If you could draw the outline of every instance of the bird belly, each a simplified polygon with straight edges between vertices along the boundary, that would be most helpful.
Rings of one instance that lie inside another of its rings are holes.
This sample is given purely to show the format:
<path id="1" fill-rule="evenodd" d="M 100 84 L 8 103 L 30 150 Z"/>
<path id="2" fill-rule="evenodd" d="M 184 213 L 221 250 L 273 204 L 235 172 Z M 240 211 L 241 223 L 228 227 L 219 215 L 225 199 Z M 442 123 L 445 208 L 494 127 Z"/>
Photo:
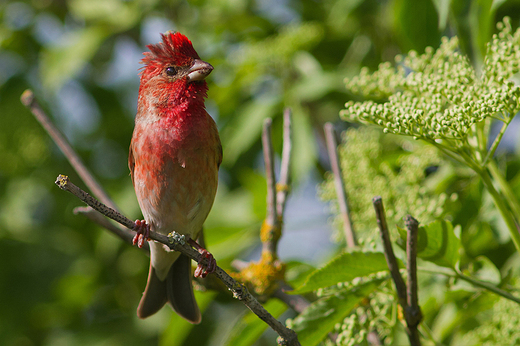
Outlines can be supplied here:
<path id="1" fill-rule="evenodd" d="M 174 231 L 178 233 L 196 239 L 212 206 L 216 191 L 217 183 L 217 171 L 208 168 L 195 160 L 183 166 L 171 161 L 167 163 L 162 167 L 152 167 L 145 165 L 135 167 L 134 174 L 134 184 L 139 203 L 144 217 L 150 225 L 152 230 L 163 234 L 167 234 Z M 178 253 L 170 251 L 166 246 L 153 242 L 151 246 L 151 262 L 161 280 L 166 276 L 171 265 L 178 258 Z"/>
<path id="2" fill-rule="evenodd" d="M 173 231 L 188 236 L 196 237 L 209 213 L 215 196 L 217 184 L 217 168 L 211 169 L 200 160 L 191 160 L 183 165 L 172 160 L 164 163 L 163 167 L 152 164 L 136 166 L 134 170 L 134 184 L 139 203 L 144 217 L 150 224 L 153 230 L 163 234 L 167 234 Z"/>

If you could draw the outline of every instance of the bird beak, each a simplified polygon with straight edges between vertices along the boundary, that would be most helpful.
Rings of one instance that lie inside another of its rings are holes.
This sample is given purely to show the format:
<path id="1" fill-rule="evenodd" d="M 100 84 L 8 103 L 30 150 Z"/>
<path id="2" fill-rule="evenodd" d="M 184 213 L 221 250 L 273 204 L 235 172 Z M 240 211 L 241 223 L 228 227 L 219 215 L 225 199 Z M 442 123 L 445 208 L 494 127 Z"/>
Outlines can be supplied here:
<path id="1" fill-rule="evenodd" d="M 189 82 L 198 81 L 200 81 L 204 79 L 210 74 L 213 69 L 212 65 L 206 62 L 199 59 L 195 59 L 193 63 L 193 64 L 189 70 L 187 77 Z"/>

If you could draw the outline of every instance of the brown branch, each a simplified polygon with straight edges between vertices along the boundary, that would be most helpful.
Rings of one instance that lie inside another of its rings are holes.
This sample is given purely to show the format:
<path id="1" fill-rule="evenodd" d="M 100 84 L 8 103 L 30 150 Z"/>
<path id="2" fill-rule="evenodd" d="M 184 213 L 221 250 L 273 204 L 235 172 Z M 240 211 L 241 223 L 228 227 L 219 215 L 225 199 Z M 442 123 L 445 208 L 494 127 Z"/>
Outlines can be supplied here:
<path id="1" fill-rule="evenodd" d="M 405 223 L 407 230 L 407 244 L 406 248 L 407 256 L 407 270 L 408 274 L 407 297 L 407 302 L 410 307 L 418 307 L 417 280 L 417 247 L 418 225 L 418 221 L 411 216 L 412 215 L 407 215 L 405 219 Z"/>
<path id="2" fill-rule="evenodd" d="M 57 145 L 68 160 L 71 165 L 88 188 L 101 202 L 115 210 L 119 209 L 82 161 L 80 157 L 72 147 L 66 138 L 56 126 L 52 122 L 46 114 L 36 99 L 32 90 L 28 89 L 21 96 L 21 102 L 27 107 Z M 132 233 L 128 231 L 124 228 L 112 225 L 109 227 L 106 221 L 102 226 L 122 239 L 127 242 L 129 238 L 133 237 Z M 96 220 L 105 219 L 101 217 L 95 217 L 91 214 L 87 215 L 85 215 L 99 224 Z"/>
<path id="3" fill-rule="evenodd" d="M 61 174 L 57 178 L 55 184 L 63 190 L 70 192 L 88 205 L 92 208 L 104 215 L 126 227 L 131 230 L 135 227 L 135 223 L 129 219 L 125 217 L 117 211 L 105 205 L 89 194 L 74 184 L 70 182 L 69 177 Z"/>
<path id="4" fill-rule="evenodd" d="M 79 156 L 72 147 L 66 138 L 57 127 L 56 127 L 45 113 L 35 98 L 34 93 L 29 88 L 21 94 L 21 101 L 32 113 L 63 153 L 86 185 L 99 200 L 113 209 L 117 210 L 117 207 L 108 195 L 86 167 Z"/>
<path id="5" fill-rule="evenodd" d="M 117 236 L 129 245 L 133 245 L 133 241 L 134 235 L 125 228 L 118 227 L 118 225 L 111 222 L 105 217 L 100 213 L 94 209 L 90 207 L 76 207 L 73 211 L 74 214 L 81 214 L 85 216 L 92 221 L 102 227 L 103 227 L 112 233 Z M 149 253 L 149 247 L 148 242 L 145 242 L 141 249 L 148 253 Z"/>
<path id="6" fill-rule="evenodd" d="M 285 209 L 287 198 L 290 191 L 290 169 L 292 157 L 292 113 L 290 108 L 285 108 L 283 116 L 283 143 L 279 182 L 274 187 L 272 183 L 268 183 L 268 194 L 276 190 L 276 202 L 277 226 L 279 229 L 279 235 L 278 239 L 272 239 L 276 244 L 281 236 Z M 272 296 L 282 301 L 296 312 L 301 313 L 306 307 L 310 305 L 310 302 L 302 296 L 298 295 L 290 295 L 284 292 L 294 290 L 291 286 L 284 281 L 279 281 L 278 286 L 273 293 Z M 268 125 L 264 125 L 263 145 L 264 149 L 264 156 L 267 151 L 270 155 L 265 161 L 267 175 L 272 174 L 274 180 L 274 169 L 267 170 L 268 165 L 273 167 L 274 158 L 271 139 L 270 128 L 271 122 L 267 120 Z M 276 250 L 276 246 L 270 245 L 267 250 L 272 249 Z M 273 213 L 268 205 L 267 214 Z M 270 196 L 268 196 L 268 201 L 270 200 Z"/>
<path id="7" fill-rule="evenodd" d="M 384 208 L 382 199 L 380 196 L 376 196 L 372 200 L 376 215 L 376 217 L 379 228 L 384 250 L 385 257 L 393 280 L 395 285 L 400 305 L 405 309 L 407 305 L 406 286 L 399 272 L 399 268 L 397 262 L 392 246 L 389 233 Z"/>
<path id="8" fill-rule="evenodd" d="M 289 294 L 285 293 L 285 292 L 294 290 L 292 289 L 294 288 L 285 282 L 280 282 L 278 288 L 274 292 L 272 296 L 282 301 L 299 314 L 303 312 L 310 304 L 310 302 L 302 296 L 300 295 Z"/>
<path id="9" fill-rule="evenodd" d="M 292 135 L 291 112 L 288 107 L 284 112 L 283 144 L 280 177 L 279 183 L 275 184 L 274 158 L 274 152 L 271 139 L 271 131 L 272 119 L 265 119 L 263 128 L 262 139 L 267 185 L 267 205 L 266 218 L 262 227 L 260 236 L 263 244 L 262 256 L 258 263 L 248 263 L 237 260 L 233 261 L 233 266 L 240 271 L 238 275 L 256 289 L 258 287 L 249 281 L 253 275 L 258 282 L 259 275 L 264 275 L 261 281 L 271 284 L 260 288 L 257 293 L 261 296 L 265 294 L 264 299 L 274 297 L 281 300 L 297 312 L 301 312 L 309 303 L 306 299 L 300 296 L 286 294 L 285 290 L 293 290 L 284 280 L 285 265 L 277 257 L 277 245 L 282 233 L 283 217 L 287 198 L 290 191 L 290 169 L 292 149 Z"/>
<path id="10" fill-rule="evenodd" d="M 292 159 L 292 113 L 290 108 L 286 108 L 284 112 L 283 144 L 280 177 L 277 186 L 277 211 L 279 219 L 282 220 L 284 215 L 286 201 L 290 190 L 290 167 Z"/>
<path id="11" fill-rule="evenodd" d="M 418 221 L 409 215 L 406 217 L 405 221 L 408 232 L 407 237 L 407 262 L 408 284 L 406 286 L 400 274 L 396 258 L 392 248 L 382 199 L 379 195 L 372 199 L 383 244 L 385 257 L 395 285 L 399 302 L 404 312 L 407 327 L 406 330 L 411 346 L 420 346 L 421 344 L 418 329 L 418 325 L 422 318 L 421 310 L 418 304 L 417 285 L 417 268 L 416 264 L 417 246 L 417 239 Z"/>
<path id="12" fill-rule="evenodd" d="M 336 193 L 340 211 L 343 221 L 345 237 L 348 248 L 354 248 L 357 244 L 354 230 L 351 222 L 347 200 L 347 196 L 341 170 L 337 148 L 337 142 L 333 124 L 327 122 L 324 126 L 324 130 L 326 139 L 328 154 L 331 164 L 331 166 L 334 177 Z"/>
<path id="13" fill-rule="evenodd" d="M 294 346 L 300 345 L 295 332 L 285 327 L 282 323 L 277 320 L 250 294 L 245 286 L 237 282 L 223 270 L 218 265 L 214 273 L 233 293 L 233 296 L 241 301 L 254 313 L 271 327 L 282 339 L 282 344 Z M 75 185 L 65 176 L 59 174 L 56 183 L 60 188 L 73 194 L 94 209 L 131 230 L 134 231 L 135 223 L 115 210 L 103 204 Z M 204 265 L 209 265 L 209 260 L 190 246 L 183 235 L 173 232 L 167 236 L 151 231 L 150 238 L 168 246 L 172 250 L 180 252 L 189 257 L 193 260 Z"/>
<path id="14" fill-rule="evenodd" d="M 272 146 L 271 137 L 271 133 L 272 119 L 267 117 L 264 122 L 263 127 L 262 138 L 263 150 L 266 174 L 267 186 L 267 219 L 269 223 L 273 224 L 277 221 L 276 198 L 275 173 L 274 164 L 274 151 Z"/>
<path id="15" fill-rule="evenodd" d="M 268 118 L 264 121 L 262 137 L 263 150 L 266 174 L 267 190 L 267 211 L 265 221 L 261 231 L 261 236 L 263 244 L 263 253 L 269 253 L 276 258 L 278 241 L 280 237 L 280 225 L 277 210 L 277 204 L 276 185 L 274 165 L 274 153 L 271 138 L 271 131 L 272 119 Z"/>
<path id="16" fill-rule="evenodd" d="M 405 219 L 405 223 L 407 230 L 407 244 L 406 248 L 407 256 L 407 270 L 408 274 L 407 291 L 407 306 L 405 310 L 405 318 L 407 323 L 407 327 L 411 345 L 416 346 L 420 345 L 419 333 L 417 328 L 422 319 L 422 315 L 420 307 L 418 303 L 417 265 L 417 248 L 418 226 L 418 221 L 408 214 Z"/>

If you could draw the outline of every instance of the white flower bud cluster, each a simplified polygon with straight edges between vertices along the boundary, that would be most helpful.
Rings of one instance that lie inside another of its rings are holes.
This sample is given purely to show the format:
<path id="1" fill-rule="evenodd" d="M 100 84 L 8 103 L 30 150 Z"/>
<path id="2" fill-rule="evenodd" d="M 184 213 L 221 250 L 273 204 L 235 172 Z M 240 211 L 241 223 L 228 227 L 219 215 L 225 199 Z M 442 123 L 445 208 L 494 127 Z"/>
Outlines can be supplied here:
<path id="1" fill-rule="evenodd" d="M 417 139 L 445 139 L 459 141 L 464 141 L 472 130 L 472 126 L 489 117 L 497 118 L 508 123 L 520 108 L 520 87 L 510 80 L 519 71 L 520 59 L 520 31 L 512 32 L 509 18 L 498 24 L 500 31 L 489 44 L 481 75 L 479 77 L 467 58 L 460 53 L 457 38 L 443 38 L 441 46 L 435 51 L 429 47 L 424 54 L 420 55 L 413 51 L 406 56 L 396 58 L 397 68 L 388 63 L 381 64 L 376 72 L 370 74 L 367 69 L 363 69 L 359 76 L 346 81 L 347 88 L 355 93 L 360 93 L 366 97 L 377 98 L 379 101 L 347 102 L 344 110 L 340 114 L 345 120 L 377 125 L 383 128 L 384 132 L 412 136 Z"/>

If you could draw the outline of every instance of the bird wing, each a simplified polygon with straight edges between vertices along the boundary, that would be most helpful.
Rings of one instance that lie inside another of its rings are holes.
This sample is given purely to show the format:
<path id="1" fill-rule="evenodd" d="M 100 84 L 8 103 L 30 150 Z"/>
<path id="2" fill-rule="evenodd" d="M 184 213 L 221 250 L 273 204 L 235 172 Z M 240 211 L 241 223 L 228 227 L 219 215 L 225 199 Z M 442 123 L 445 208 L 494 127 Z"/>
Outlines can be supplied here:
<path id="1" fill-rule="evenodd" d="M 223 154 L 223 149 L 219 138 L 217 153 L 218 152 L 217 162 L 217 166 L 219 169 L 221 162 L 222 164 Z"/>
<path id="2" fill-rule="evenodd" d="M 135 163 L 133 151 L 133 140 L 131 144 L 130 143 L 129 154 L 128 164 L 129 166 L 130 174 L 132 181 L 133 184 L 134 182 L 134 171 Z"/>

